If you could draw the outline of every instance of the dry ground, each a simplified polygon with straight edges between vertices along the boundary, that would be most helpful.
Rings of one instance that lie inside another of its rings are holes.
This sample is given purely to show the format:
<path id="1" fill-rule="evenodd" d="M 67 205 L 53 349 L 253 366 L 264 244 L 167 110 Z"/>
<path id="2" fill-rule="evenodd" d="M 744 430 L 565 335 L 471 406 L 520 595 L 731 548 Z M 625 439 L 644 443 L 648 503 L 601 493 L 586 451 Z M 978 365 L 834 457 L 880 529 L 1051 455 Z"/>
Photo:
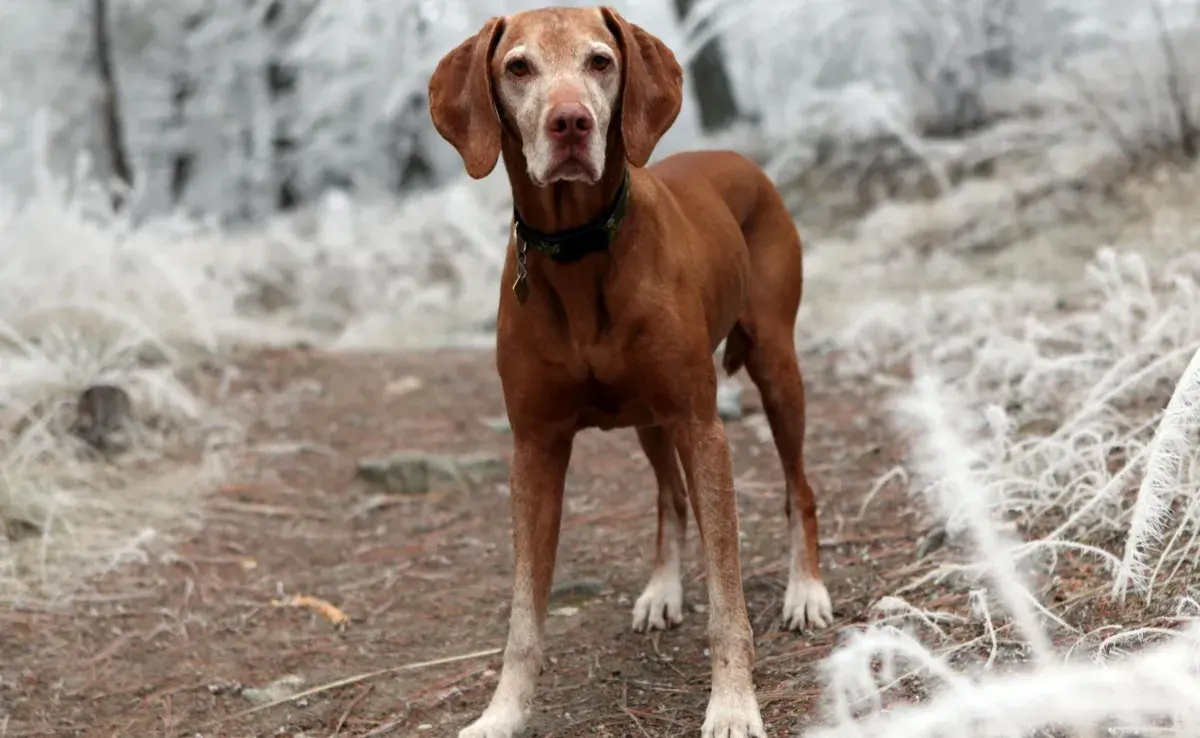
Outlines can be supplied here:
<path id="1" fill-rule="evenodd" d="M 64 611 L 0 611 L 0 735 L 90 736 L 453 735 L 482 709 L 495 682 L 499 656 L 480 657 L 365 679 L 252 713 L 244 691 L 293 674 L 310 688 L 356 674 L 502 647 L 512 558 L 505 486 L 387 498 L 353 476 L 358 459 L 406 447 L 441 452 L 509 452 L 510 438 L 480 420 L 504 412 L 490 352 L 444 352 L 403 356 L 332 356 L 300 349 L 242 353 L 237 357 L 236 408 L 248 425 L 247 453 L 234 478 L 216 494 L 205 529 L 179 546 L 173 561 L 123 569 L 97 584 L 99 594 Z M 630 606 L 648 576 L 655 517 L 653 477 L 631 431 L 580 435 L 568 481 L 568 501 L 556 581 L 599 580 L 599 590 L 553 604 L 578 610 L 548 619 L 548 661 L 529 736 L 673 736 L 698 734 L 707 695 L 706 617 L 692 608 L 706 602 L 694 525 L 690 526 L 684 626 L 663 635 L 634 634 L 629 628 Z M 838 628 L 864 621 L 869 603 L 911 579 L 927 562 L 915 562 L 915 544 L 928 523 L 898 484 L 887 485 L 860 517 L 859 509 L 872 482 L 902 459 L 904 444 L 887 436 L 881 390 L 840 384 L 829 369 L 836 357 L 804 357 L 810 402 L 807 459 L 822 508 L 822 564 L 835 605 L 836 626 L 819 633 L 791 634 L 778 630 L 785 548 L 781 472 L 772 446 L 757 439 L 752 421 L 729 422 L 745 539 L 743 570 L 758 651 L 757 685 L 770 735 L 787 736 L 820 717 L 818 662 L 836 642 Z M 271 606 L 272 599 L 297 593 L 332 601 L 352 619 L 343 630 L 309 609 Z M 964 593 L 927 587 L 912 599 L 925 606 L 962 608 Z M 425 383 L 419 391 L 392 392 L 413 375 Z"/>

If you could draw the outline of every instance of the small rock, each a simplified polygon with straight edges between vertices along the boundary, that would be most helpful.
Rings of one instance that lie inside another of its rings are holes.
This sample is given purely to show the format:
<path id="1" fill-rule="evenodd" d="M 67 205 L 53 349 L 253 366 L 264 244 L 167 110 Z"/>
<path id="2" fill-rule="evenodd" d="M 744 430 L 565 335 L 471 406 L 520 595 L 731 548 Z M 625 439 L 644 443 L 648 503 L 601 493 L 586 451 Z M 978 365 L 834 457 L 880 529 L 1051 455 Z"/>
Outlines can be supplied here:
<path id="1" fill-rule="evenodd" d="M 241 693 L 243 690 L 242 686 L 236 682 L 218 682 L 207 685 L 208 691 L 214 696 L 220 696 L 228 694 L 236 695 Z"/>
<path id="2" fill-rule="evenodd" d="M 287 675 L 276 680 L 261 689 L 250 687 L 243 688 L 241 692 L 242 697 L 254 704 L 264 704 L 278 701 L 296 693 L 304 683 L 304 679 L 297 675 Z"/>
<path id="3" fill-rule="evenodd" d="M 0 529 L 2 529 L 4 535 L 10 542 L 15 543 L 30 539 L 41 537 L 43 532 L 39 526 L 32 522 L 25 520 L 11 517 L 9 518 L 0 518 Z"/>
<path id="4" fill-rule="evenodd" d="M 69 430 L 94 448 L 102 452 L 123 450 L 129 447 L 133 419 L 132 400 L 126 391 L 120 387 L 108 384 L 97 384 L 89 387 L 80 394 L 76 406 L 76 416 Z"/>
<path id="5" fill-rule="evenodd" d="M 563 606 L 552 610 L 548 613 L 552 616 L 557 617 L 571 617 L 579 613 L 579 608 L 572 606 Z"/>
<path id="6" fill-rule="evenodd" d="M 420 389 L 424 386 L 423 382 L 418 376 L 407 375 L 399 378 L 388 383 L 385 387 L 385 394 L 391 396 L 399 396 L 407 394 Z"/>
<path id="7" fill-rule="evenodd" d="M 481 419 L 484 424 L 494 431 L 501 433 L 507 433 L 511 432 L 511 427 L 507 416 L 497 416 Z"/>
<path id="8" fill-rule="evenodd" d="M 597 579 L 579 579 L 561 582 L 552 586 L 550 597 L 550 602 L 569 602 L 590 599 L 600 596 L 605 584 Z"/>
<path id="9" fill-rule="evenodd" d="M 359 461 L 356 474 L 363 480 L 383 486 L 389 490 L 401 494 L 423 494 L 435 488 L 450 486 L 469 489 L 508 478 L 508 465 L 502 458 L 484 454 L 457 456 L 438 455 L 419 451 L 401 451 L 389 457 Z"/>
<path id="10" fill-rule="evenodd" d="M 418 726 L 418 731 L 428 731 L 433 729 L 435 727 L 431 724 L 427 723 L 423 723 Z"/>
<path id="11" fill-rule="evenodd" d="M 743 388 L 735 381 L 727 379 L 718 382 L 716 403 L 719 417 L 723 420 L 738 420 L 743 416 L 742 397 Z"/>
<path id="12" fill-rule="evenodd" d="M 477 486 L 494 481 L 507 481 L 509 477 L 509 470 L 507 462 L 502 458 L 487 454 L 473 454 L 446 459 L 445 468 L 453 470 L 454 474 L 466 477 L 468 481 Z"/>
<path id="13" fill-rule="evenodd" d="M 939 524 L 934 526 L 924 535 L 918 540 L 916 548 L 916 560 L 922 560 L 945 545 L 947 541 L 948 535 L 945 527 Z"/>
<path id="14" fill-rule="evenodd" d="M 769 422 L 765 415 L 760 414 L 751 416 L 744 421 L 744 425 L 749 429 L 757 442 L 761 444 L 768 444 L 773 442 L 773 434 L 770 427 Z"/>

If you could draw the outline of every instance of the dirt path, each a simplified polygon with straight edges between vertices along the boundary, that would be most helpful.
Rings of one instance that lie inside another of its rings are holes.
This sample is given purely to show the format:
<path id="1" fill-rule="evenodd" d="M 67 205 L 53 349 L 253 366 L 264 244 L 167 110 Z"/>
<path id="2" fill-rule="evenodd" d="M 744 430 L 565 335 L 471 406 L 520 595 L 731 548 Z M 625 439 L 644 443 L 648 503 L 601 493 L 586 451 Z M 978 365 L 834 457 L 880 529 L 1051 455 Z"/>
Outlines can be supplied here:
<path id="1" fill-rule="evenodd" d="M 507 501 L 502 483 L 471 493 L 439 490 L 427 495 L 379 498 L 379 490 L 353 478 L 357 460 L 407 447 L 439 452 L 509 452 L 510 438 L 480 420 L 504 412 L 490 352 L 438 353 L 404 357 L 328 356 L 302 350 L 242 354 L 234 393 L 249 427 L 247 463 L 214 500 L 208 524 L 183 544 L 174 562 L 121 569 L 100 584 L 101 595 L 67 613 L 1 612 L 0 705 L 9 705 L 7 735 L 88 736 L 453 735 L 481 710 L 496 680 L 498 655 L 364 680 L 244 716 L 236 715 L 254 706 L 242 688 L 261 687 L 290 674 L 311 687 L 361 673 L 501 647 L 505 635 L 511 558 Z M 583 582 L 597 590 L 552 606 L 569 608 L 548 621 L 548 657 L 530 736 L 673 736 L 698 734 L 708 689 L 705 615 L 691 608 L 706 601 L 694 525 L 689 530 L 685 624 L 668 634 L 638 635 L 629 630 L 630 605 L 647 578 L 654 533 L 654 479 L 631 431 L 580 435 L 568 481 L 568 501 L 556 580 Z M 913 547 L 922 523 L 898 489 L 888 486 L 860 519 L 859 508 L 872 480 L 896 464 L 901 448 L 886 438 L 879 393 L 837 383 L 823 358 L 804 359 L 811 403 L 807 455 L 822 510 L 822 561 L 839 622 L 827 631 L 799 636 L 778 631 L 785 548 L 781 474 L 772 445 L 755 437 L 755 420 L 728 423 L 746 538 L 742 567 L 758 647 L 757 686 L 770 734 L 783 736 L 819 717 L 816 665 L 835 641 L 837 627 L 861 621 L 870 602 L 912 576 Z M 343 631 L 308 609 L 271 606 L 273 597 L 308 594 L 334 603 L 352 619 Z M 422 389 L 404 392 L 409 377 L 420 377 Z M 748 389 L 746 404 L 753 409 L 758 398 Z"/>

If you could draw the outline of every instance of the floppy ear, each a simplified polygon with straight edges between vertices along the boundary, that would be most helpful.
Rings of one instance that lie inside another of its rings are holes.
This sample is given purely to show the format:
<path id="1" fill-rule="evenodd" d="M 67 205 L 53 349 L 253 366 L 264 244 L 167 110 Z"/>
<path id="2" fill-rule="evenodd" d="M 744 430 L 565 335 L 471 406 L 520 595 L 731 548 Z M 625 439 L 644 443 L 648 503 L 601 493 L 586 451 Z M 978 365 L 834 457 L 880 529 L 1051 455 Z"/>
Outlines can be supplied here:
<path id="1" fill-rule="evenodd" d="M 683 92 L 682 69 L 671 50 L 659 39 L 638 26 L 627 21 L 613 9 L 606 6 L 601 8 L 605 22 L 618 41 L 624 64 L 620 108 L 620 126 L 628 161 L 635 167 L 645 166 L 659 140 L 674 122 L 681 109 Z"/>
<path id="2" fill-rule="evenodd" d="M 494 103 L 490 61 L 503 29 L 503 19 L 491 17 L 475 36 L 465 41 L 443 57 L 430 78 L 428 93 L 431 118 L 438 133 L 458 151 L 470 176 L 476 180 L 486 176 L 495 168 L 501 149 L 501 127 Z"/>

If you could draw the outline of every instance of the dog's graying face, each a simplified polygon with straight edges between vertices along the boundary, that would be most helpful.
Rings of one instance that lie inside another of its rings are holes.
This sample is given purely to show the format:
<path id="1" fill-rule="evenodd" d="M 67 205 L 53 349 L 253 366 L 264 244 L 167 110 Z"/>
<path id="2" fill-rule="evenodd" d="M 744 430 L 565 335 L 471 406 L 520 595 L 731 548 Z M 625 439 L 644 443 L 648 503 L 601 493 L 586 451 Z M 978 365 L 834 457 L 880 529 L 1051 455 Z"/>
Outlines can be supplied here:
<path id="1" fill-rule="evenodd" d="M 597 182 L 604 171 L 608 130 L 618 102 L 621 83 L 621 63 L 618 43 L 597 8 L 580 19 L 579 14 L 549 13 L 537 23 L 509 23 L 492 58 L 492 75 L 497 102 L 503 116 L 517 127 L 530 178 L 537 187 L 560 181 Z"/>
<path id="2" fill-rule="evenodd" d="M 615 126 L 629 163 L 643 167 L 657 142 L 675 120 L 682 102 L 682 70 L 671 51 L 658 39 L 606 8 L 547 8 L 489 20 L 477 34 L 448 53 L 440 62 L 429 83 L 430 113 L 436 128 L 459 152 L 469 175 L 479 179 L 492 171 L 500 154 L 503 135 L 517 136 L 530 180 L 539 187 L 562 181 L 597 182 L 606 168 L 610 130 Z"/>

